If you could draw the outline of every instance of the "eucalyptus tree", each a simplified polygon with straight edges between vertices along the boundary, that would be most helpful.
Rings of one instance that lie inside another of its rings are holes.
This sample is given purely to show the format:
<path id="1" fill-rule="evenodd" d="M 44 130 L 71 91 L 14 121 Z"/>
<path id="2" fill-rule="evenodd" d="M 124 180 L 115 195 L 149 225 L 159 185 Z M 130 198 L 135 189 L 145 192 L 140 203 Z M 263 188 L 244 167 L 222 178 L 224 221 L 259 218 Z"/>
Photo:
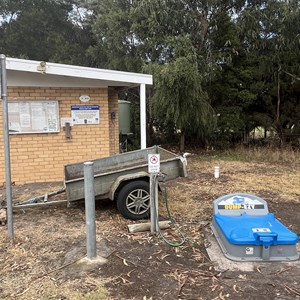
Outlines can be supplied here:
<path id="1" fill-rule="evenodd" d="M 0 6 L 1 26 L 1 51 L 9 56 L 33 59 L 79 64 L 88 64 L 85 53 L 86 49 L 91 45 L 91 35 L 88 29 L 74 23 L 70 17 L 73 10 L 73 4 L 71 0 L 54 1 L 54 0 L 26 0 L 21 1 L 13 0 L 3 0 Z"/>
<path id="2" fill-rule="evenodd" d="M 176 58 L 172 59 L 167 63 L 162 64 L 156 63 L 150 64 L 145 68 L 154 74 L 154 92 L 151 101 L 151 106 L 153 114 L 154 124 L 167 128 L 167 125 L 173 124 L 173 131 L 180 133 L 180 151 L 184 150 L 186 134 L 192 135 L 203 138 L 206 136 L 207 132 L 212 130 L 214 126 L 215 120 L 214 112 L 207 100 L 207 94 L 201 90 L 201 74 L 198 67 L 197 56 L 194 48 L 191 44 L 190 39 L 186 36 L 182 36 L 175 39 L 165 41 L 170 51 L 173 51 Z"/>
<path id="3" fill-rule="evenodd" d="M 89 8 L 91 12 L 90 19 L 96 43 L 90 47 L 89 54 L 95 65 L 131 71 L 140 71 L 145 63 L 144 70 L 153 72 L 155 81 L 151 102 L 150 118 L 158 128 L 170 128 L 175 132 L 180 131 L 185 134 L 204 136 L 210 132 L 215 120 L 210 104 L 218 114 L 218 126 L 223 134 L 227 131 L 247 134 L 256 126 L 274 126 L 279 133 L 288 128 L 298 128 L 299 75 L 299 0 L 282 1 L 278 0 L 224 0 L 135 0 L 95 1 L 91 0 Z"/>
<path id="4" fill-rule="evenodd" d="M 219 70 L 221 65 L 230 63 L 235 44 L 232 36 L 223 30 L 222 18 L 229 18 L 243 7 L 244 0 L 231 1 L 209 0 L 204 1 L 194 0 L 138 0 L 120 0 L 112 1 L 108 0 L 96 1 L 86 1 L 87 7 L 90 12 L 88 18 L 92 28 L 95 42 L 87 51 L 94 66 L 141 72 L 143 64 L 147 66 L 142 69 L 153 72 L 155 82 L 154 89 L 149 92 L 153 95 L 149 109 L 149 128 L 155 126 L 163 131 L 167 128 L 174 132 L 181 132 L 181 143 L 183 148 L 184 135 L 198 137 L 203 140 L 211 131 L 215 123 L 215 116 L 210 104 L 211 100 L 206 91 L 212 79 Z M 225 35 L 219 39 L 218 34 L 221 30 Z M 79 5 L 84 5 L 84 1 L 78 1 Z"/>
<path id="5" fill-rule="evenodd" d="M 90 1 L 87 6 L 91 13 L 89 17 L 89 21 L 92 26 L 92 30 L 95 40 L 95 44 L 90 47 L 88 51 L 96 66 L 120 70 L 137 72 L 141 71 L 142 65 L 141 55 L 137 52 L 135 36 L 131 28 L 133 22 L 130 16 L 132 5 L 132 1 L 128 0 L 119 0 L 115 1 L 105 0 L 100 1 Z"/>
<path id="6" fill-rule="evenodd" d="M 225 53 L 219 49 L 215 50 L 211 37 L 212 33 L 220 30 L 213 24 L 221 13 L 227 14 L 236 4 L 236 10 L 240 8 L 237 2 L 223 1 L 195 1 L 156 0 L 152 1 L 143 0 L 136 2 L 133 6 L 131 15 L 134 20 L 132 28 L 136 35 L 137 45 L 145 61 L 149 65 L 148 70 L 154 70 L 155 79 L 154 94 L 151 100 L 153 117 L 157 125 L 172 124 L 175 131 L 181 131 L 181 148 L 183 148 L 184 135 L 188 134 L 203 140 L 211 133 L 216 119 L 207 94 L 203 87 L 210 79 L 216 68 L 216 64 L 220 61 L 220 55 Z"/>
<path id="7" fill-rule="evenodd" d="M 252 113 L 257 116 L 255 124 L 263 126 L 266 119 L 268 124 L 275 128 L 282 142 L 286 133 L 291 133 L 293 129 L 297 130 L 300 118 L 299 97 L 299 82 L 298 78 L 300 73 L 300 0 L 285 1 L 273 0 L 266 1 L 249 1 L 247 5 L 239 16 L 238 21 L 241 31 L 241 36 L 245 52 L 255 68 L 253 75 L 257 82 L 254 86 L 257 94 L 256 100 L 253 102 Z"/>

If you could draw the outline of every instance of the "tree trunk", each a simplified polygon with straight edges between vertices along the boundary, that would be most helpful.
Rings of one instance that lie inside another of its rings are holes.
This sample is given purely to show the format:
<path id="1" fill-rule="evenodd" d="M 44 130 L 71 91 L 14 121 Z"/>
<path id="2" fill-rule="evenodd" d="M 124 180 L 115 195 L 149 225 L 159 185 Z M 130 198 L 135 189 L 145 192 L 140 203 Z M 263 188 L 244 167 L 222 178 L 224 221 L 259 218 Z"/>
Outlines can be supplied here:
<path id="1" fill-rule="evenodd" d="M 180 152 L 183 152 L 185 148 L 185 133 L 183 132 L 181 132 L 180 137 L 180 146 L 179 148 Z"/>
<path id="2" fill-rule="evenodd" d="M 277 88 L 277 100 L 276 117 L 276 122 L 277 132 L 279 136 L 280 140 L 280 145 L 281 147 L 284 146 L 285 141 L 284 140 L 283 129 L 280 123 L 280 107 L 281 103 L 280 90 L 280 75 L 281 67 L 280 65 L 278 69 Z"/>
<path id="3" fill-rule="evenodd" d="M 279 125 L 280 111 L 280 101 L 281 103 L 280 94 L 280 69 L 281 69 L 279 66 L 278 72 L 278 76 L 277 81 L 278 79 L 277 86 L 277 102 L 276 117 L 276 121 Z"/>
<path id="4" fill-rule="evenodd" d="M 268 129 L 264 128 L 264 137 L 266 140 L 267 136 L 267 130 Z"/>
<path id="5" fill-rule="evenodd" d="M 152 120 L 150 117 L 147 125 L 147 144 L 149 145 L 153 145 L 154 138 L 153 125 Z"/>

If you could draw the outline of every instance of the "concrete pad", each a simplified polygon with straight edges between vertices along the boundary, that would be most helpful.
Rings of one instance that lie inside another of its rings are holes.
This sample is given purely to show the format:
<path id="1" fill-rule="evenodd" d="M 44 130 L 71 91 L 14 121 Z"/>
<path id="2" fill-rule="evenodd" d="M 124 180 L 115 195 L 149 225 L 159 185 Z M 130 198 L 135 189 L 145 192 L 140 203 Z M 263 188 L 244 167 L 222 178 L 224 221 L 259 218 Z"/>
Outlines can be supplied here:
<path id="1" fill-rule="evenodd" d="M 232 261 L 225 257 L 212 231 L 208 228 L 206 228 L 205 236 L 207 240 L 207 245 L 206 250 L 210 259 L 213 263 L 215 267 L 215 269 L 222 272 L 223 271 L 229 270 L 234 271 L 242 271 L 249 272 L 254 270 L 256 264 L 258 263 L 248 262 L 238 262 Z"/>
<path id="2" fill-rule="evenodd" d="M 98 256 L 92 259 L 90 259 L 86 257 L 83 258 L 78 261 L 77 264 L 81 264 L 94 265 L 100 266 L 101 265 L 105 265 L 103 264 L 107 263 L 107 259 L 100 256 Z"/>
<path id="3" fill-rule="evenodd" d="M 64 264 L 67 264 L 81 257 L 85 257 L 87 253 L 86 246 L 86 239 L 79 241 L 71 247 L 69 251 L 66 253 L 65 257 Z M 103 258 L 108 258 L 114 251 L 114 249 L 112 249 L 108 246 L 106 241 L 104 240 L 99 240 L 101 241 L 97 241 L 97 256 L 99 256 Z"/>
<path id="4" fill-rule="evenodd" d="M 96 269 L 98 269 L 107 262 L 107 259 L 100 256 L 98 256 L 94 259 L 89 259 L 86 257 L 84 257 L 79 260 L 66 266 L 68 267 L 63 269 L 63 275 L 67 277 L 76 278 L 80 278 L 86 276 L 86 273 L 92 271 Z"/>
<path id="5" fill-rule="evenodd" d="M 293 266 L 300 270 L 300 260 L 293 261 L 289 262 L 261 262 L 263 261 L 255 262 L 246 262 L 232 261 L 225 257 L 211 229 L 206 227 L 204 232 L 206 240 L 206 250 L 210 259 L 214 265 L 216 270 L 223 272 L 227 270 L 234 271 L 250 272 L 256 270 L 260 266 L 267 264 L 269 268 L 276 268 Z M 297 243 L 297 251 L 300 251 L 300 245 Z"/>

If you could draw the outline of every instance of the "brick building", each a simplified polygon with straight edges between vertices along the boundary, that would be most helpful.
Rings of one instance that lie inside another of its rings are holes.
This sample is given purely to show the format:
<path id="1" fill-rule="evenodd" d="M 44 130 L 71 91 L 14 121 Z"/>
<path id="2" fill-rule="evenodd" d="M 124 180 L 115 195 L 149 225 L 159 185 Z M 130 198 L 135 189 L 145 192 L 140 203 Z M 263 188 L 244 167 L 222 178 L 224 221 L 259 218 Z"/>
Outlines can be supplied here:
<path id="1" fill-rule="evenodd" d="M 146 148 L 146 128 L 145 105 L 146 99 L 145 92 L 147 84 L 152 84 L 152 76 L 148 75 L 67 65 L 8 58 L 6 60 L 7 78 L 10 139 L 11 173 L 12 180 L 18 184 L 34 182 L 64 181 L 63 166 L 66 164 L 90 160 L 119 153 L 118 100 L 118 89 L 123 88 L 140 87 L 141 121 L 141 147 Z M 3 140 L 2 133 L 0 139 L 0 164 L 1 168 L 0 183 L 5 182 Z M 1 104 L 0 124 L 2 129 L 2 106 Z"/>

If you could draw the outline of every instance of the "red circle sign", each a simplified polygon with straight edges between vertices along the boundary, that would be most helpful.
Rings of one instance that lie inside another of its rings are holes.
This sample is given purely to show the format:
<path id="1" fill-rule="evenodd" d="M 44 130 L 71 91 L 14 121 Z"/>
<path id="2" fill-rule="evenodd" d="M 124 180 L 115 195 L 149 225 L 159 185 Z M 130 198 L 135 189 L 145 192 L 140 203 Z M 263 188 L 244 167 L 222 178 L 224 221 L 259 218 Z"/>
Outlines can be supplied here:
<path id="1" fill-rule="evenodd" d="M 158 162 L 158 160 L 156 156 L 152 156 L 151 158 L 150 156 L 150 162 L 153 164 L 157 164 Z"/>

